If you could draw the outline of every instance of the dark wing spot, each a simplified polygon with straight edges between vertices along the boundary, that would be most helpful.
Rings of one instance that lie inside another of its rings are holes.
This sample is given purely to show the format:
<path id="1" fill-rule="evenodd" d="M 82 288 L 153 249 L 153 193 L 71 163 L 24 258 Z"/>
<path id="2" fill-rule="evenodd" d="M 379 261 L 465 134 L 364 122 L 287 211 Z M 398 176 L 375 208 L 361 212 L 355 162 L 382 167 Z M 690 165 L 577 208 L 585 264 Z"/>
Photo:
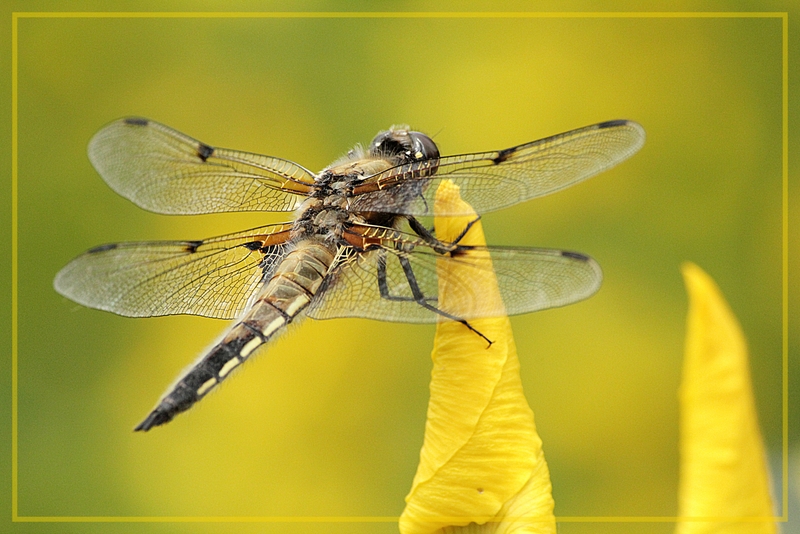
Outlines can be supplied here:
<path id="1" fill-rule="evenodd" d="M 513 147 L 505 149 L 498 152 L 498 156 L 493 159 L 493 163 L 496 165 L 501 163 L 507 160 L 510 155 L 516 151 L 518 147 Z"/>
<path id="2" fill-rule="evenodd" d="M 600 129 L 612 127 L 620 126 L 628 124 L 629 120 L 610 120 L 597 124 L 597 128 Z"/>
<path id="3" fill-rule="evenodd" d="M 197 150 L 197 154 L 204 162 L 213 154 L 214 150 L 213 148 L 203 143 L 199 143 Z"/>
<path id="4" fill-rule="evenodd" d="M 146 126 L 150 123 L 149 122 L 148 120 L 144 118 L 134 117 L 124 118 L 124 123 L 129 125 L 140 126 Z"/>
<path id="5" fill-rule="evenodd" d="M 115 244 L 107 244 L 98 246 L 91 249 L 86 252 L 88 253 L 97 253 L 112 250 L 118 247 L 118 244 L 114 243 Z"/>
<path id="6" fill-rule="evenodd" d="M 591 259 L 587 256 L 579 253 L 568 251 L 561 251 L 562 256 L 577 260 L 586 262 L 590 260 Z"/>
<path id="7" fill-rule="evenodd" d="M 259 241 L 252 241 L 254 242 L 243 243 L 241 246 L 250 250 L 253 251 L 259 250 L 262 247 L 263 243 Z"/>
<path id="8" fill-rule="evenodd" d="M 185 244 L 185 249 L 184 247 L 185 252 L 190 253 L 195 253 L 197 249 L 204 242 L 200 241 L 190 241 Z"/>

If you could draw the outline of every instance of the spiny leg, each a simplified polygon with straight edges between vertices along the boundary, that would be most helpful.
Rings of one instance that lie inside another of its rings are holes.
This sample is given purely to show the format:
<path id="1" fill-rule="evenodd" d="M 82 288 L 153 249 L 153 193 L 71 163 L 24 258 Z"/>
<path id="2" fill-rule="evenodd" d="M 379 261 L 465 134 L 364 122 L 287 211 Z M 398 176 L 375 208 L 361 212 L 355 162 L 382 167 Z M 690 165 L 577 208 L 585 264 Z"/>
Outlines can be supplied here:
<path id="1" fill-rule="evenodd" d="M 387 282 L 386 264 L 387 258 L 386 250 L 381 249 L 377 251 L 378 256 L 377 265 L 377 274 L 379 290 L 380 294 L 383 299 L 391 301 L 410 302 L 418 302 L 417 298 L 413 297 L 398 296 L 390 294 Z M 424 297 L 425 300 L 436 301 L 438 297 Z"/>
<path id="2" fill-rule="evenodd" d="M 475 219 L 474 219 L 467 223 L 464 228 L 459 234 L 452 242 L 454 244 L 458 244 L 461 240 L 468 232 L 472 227 L 472 226 L 482 219 L 480 215 L 476 215 Z"/>
<path id="3" fill-rule="evenodd" d="M 479 336 L 487 342 L 489 347 L 494 343 L 489 339 L 465 320 L 438 308 L 428 303 L 418 284 L 412 267 L 408 259 L 403 256 L 397 256 L 400 262 L 412 293 L 414 301 L 422 307 L 449 319 L 460 323 Z"/>
<path id="4" fill-rule="evenodd" d="M 481 217 L 478 214 L 475 219 L 469 222 L 454 240 L 450 243 L 443 242 L 436 238 L 431 231 L 426 228 L 414 216 L 408 216 L 407 219 L 412 230 L 418 235 L 429 242 L 430 246 L 439 254 L 451 254 L 453 250 L 452 245 L 456 245 L 462 239 L 475 223 L 479 221 Z M 420 296 L 424 299 L 425 298 L 420 290 L 411 266 L 407 259 L 401 256 L 398 256 L 411 289 L 414 296 L 414 300 L 427 309 L 458 322 L 459 322 L 488 342 L 490 347 L 493 343 L 487 337 L 468 323 L 465 319 L 459 318 L 432 306 L 419 300 Z M 384 281 L 385 286 L 385 255 L 379 259 L 379 285 L 380 283 L 381 268 L 383 269 Z"/>
<path id="5" fill-rule="evenodd" d="M 418 235 L 430 243 L 433 248 L 438 252 L 442 253 L 441 249 L 441 245 L 445 243 L 434 236 L 432 231 L 428 229 L 412 216 L 407 216 L 407 219 L 412 230 Z M 446 244 L 457 245 L 460 241 L 466 235 L 473 225 L 480 221 L 481 216 L 477 215 L 475 219 L 471 220 L 453 240 Z"/>
<path id="6" fill-rule="evenodd" d="M 442 316 L 462 324 L 482 338 L 491 346 L 494 343 L 464 319 L 448 313 L 430 304 L 428 301 L 436 301 L 437 297 L 426 297 L 419 287 L 412 266 L 406 257 L 398 255 L 397 257 L 401 264 L 407 281 L 412 292 L 412 297 L 407 297 L 391 295 L 388 289 L 386 267 L 387 255 L 386 250 L 381 249 L 377 251 L 378 256 L 377 265 L 377 274 L 379 290 L 381 297 L 387 300 L 394 301 L 413 301 L 424 308 L 429 310 Z M 414 219 L 414 223 L 424 229 L 419 222 Z M 432 235 L 428 234 L 436 243 L 439 243 Z M 445 250 L 439 252 L 445 254 L 450 252 Z"/>

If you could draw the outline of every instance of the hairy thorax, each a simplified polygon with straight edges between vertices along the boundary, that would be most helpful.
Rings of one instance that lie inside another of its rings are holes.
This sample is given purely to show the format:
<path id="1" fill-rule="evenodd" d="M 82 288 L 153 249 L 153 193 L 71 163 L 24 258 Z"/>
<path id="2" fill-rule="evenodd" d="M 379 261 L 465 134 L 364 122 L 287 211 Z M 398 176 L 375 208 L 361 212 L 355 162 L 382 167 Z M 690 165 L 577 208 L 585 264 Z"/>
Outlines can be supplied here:
<path id="1" fill-rule="evenodd" d="M 311 196 L 300 206 L 293 230 L 293 238 L 300 239 L 316 236 L 337 244 L 344 244 L 342 236 L 349 224 L 376 224 L 392 226 L 395 216 L 390 214 L 358 211 L 353 204 L 352 189 L 367 177 L 391 168 L 395 162 L 382 158 L 373 158 L 352 152 L 345 160 L 337 162 L 325 169 L 319 174 Z"/>

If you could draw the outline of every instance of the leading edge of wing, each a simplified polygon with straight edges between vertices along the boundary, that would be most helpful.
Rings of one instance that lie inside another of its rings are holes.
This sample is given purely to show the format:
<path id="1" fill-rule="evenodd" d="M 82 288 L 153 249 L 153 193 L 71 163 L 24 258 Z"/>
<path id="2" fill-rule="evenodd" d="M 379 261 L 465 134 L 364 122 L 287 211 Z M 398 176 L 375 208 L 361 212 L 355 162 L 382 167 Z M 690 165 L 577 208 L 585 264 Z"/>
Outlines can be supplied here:
<path id="1" fill-rule="evenodd" d="M 215 148 L 155 121 L 136 117 L 128 117 L 111 122 L 95 134 L 89 142 L 88 151 L 89 158 L 97 171 L 114 191 L 146 210 L 166 214 L 196 214 L 241 211 L 294 211 L 307 195 L 314 180 L 314 173 L 295 163 L 279 158 L 221 148 Z"/>
<path id="2" fill-rule="evenodd" d="M 620 163 L 635 154 L 645 143 L 645 130 L 637 122 L 626 120 L 612 120 L 588 126 L 502 150 L 449 156 L 397 166 L 370 177 L 354 190 L 357 208 L 366 211 L 384 211 L 416 216 L 432 215 L 433 197 L 442 180 L 450 180 L 459 186 L 461 196 L 479 214 L 508 207 L 514 204 L 550 194 L 583 181 Z M 455 210 L 438 214 L 445 216 L 468 215 L 468 213 Z M 397 198 L 405 200 L 398 204 Z"/>

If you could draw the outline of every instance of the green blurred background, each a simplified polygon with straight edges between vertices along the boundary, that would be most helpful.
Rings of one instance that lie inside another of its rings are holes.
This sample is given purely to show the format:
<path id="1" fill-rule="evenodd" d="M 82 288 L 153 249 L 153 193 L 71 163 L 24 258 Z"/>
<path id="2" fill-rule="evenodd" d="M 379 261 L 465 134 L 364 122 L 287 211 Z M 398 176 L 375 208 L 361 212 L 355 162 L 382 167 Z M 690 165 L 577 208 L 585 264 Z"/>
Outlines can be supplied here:
<path id="1" fill-rule="evenodd" d="M 485 18 L 24 18 L 18 24 L 19 454 L 18 513 L 26 516 L 398 516 L 414 474 L 424 431 L 433 327 L 358 320 L 304 321 L 188 414 L 145 435 L 131 432 L 177 375 L 225 328 L 226 322 L 184 316 L 133 320 L 83 308 L 54 293 L 51 279 L 72 257 L 97 244 L 126 240 L 197 239 L 287 219 L 284 213 L 170 217 L 145 212 L 111 191 L 92 168 L 85 153 L 88 139 L 106 123 L 127 114 L 153 118 L 210 144 L 283 157 L 317 170 L 393 123 L 406 123 L 434 135 L 443 155 L 502 148 L 604 120 L 622 118 L 639 121 L 647 131 L 646 147 L 630 161 L 577 187 L 483 217 L 487 240 L 493 244 L 565 248 L 591 254 L 603 266 L 605 281 L 598 295 L 578 305 L 512 318 L 525 386 L 550 467 L 558 516 L 675 516 L 677 509 L 678 390 L 687 301 L 678 269 L 682 261 L 695 261 L 718 281 L 748 337 L 760 421 L 769 451 L 777 495 L 781 487 L 781 187 L 781 18 Z M 15 532 L 397 532 L 397 524 L 241 523 L 44 524 L 14 524 Z M 114 10 L 289 10 L 297 6 L 283 3 L 116 2 Z M 532 10 L 527 3 L 402 4 L 359 2 L 348 9 Z M 789 2 L 672 2 L 659 9 L 787 11 Z M 559 532 L 672 532 L 672 524 L 563 523 Z M 539 10 L 641 10 L 637 3 L 536 4 Z M 10 10 L 110 9 L 105 3 L 16 3 Z M 790 247 L 798 245 L 796 155 L 792 156 Z M 800 344 L 795 313 L 790 320 L 790 371 L 796 393 Z M 304 3 L 303 10 L 342 9 L 342 4 Z M 790 450 L 798 454 L 800 431 L 792 426 Z M 799 292 L 797 277 L 790 279 L 793 304 Z"/>

